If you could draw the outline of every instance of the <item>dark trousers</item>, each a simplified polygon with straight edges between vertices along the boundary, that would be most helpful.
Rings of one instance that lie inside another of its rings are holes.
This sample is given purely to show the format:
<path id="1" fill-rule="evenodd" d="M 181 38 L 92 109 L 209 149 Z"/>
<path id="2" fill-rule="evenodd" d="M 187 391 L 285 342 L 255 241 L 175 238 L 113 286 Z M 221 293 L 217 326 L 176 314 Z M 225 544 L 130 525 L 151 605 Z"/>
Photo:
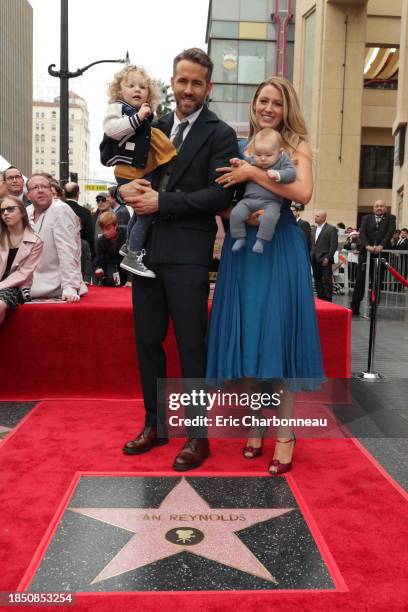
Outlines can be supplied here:
<path id="1" fill-rule="evenodd" d="M 146 425 L 151 425 L 163 420 L 163 406 L 158 406 L 157 379 L 166 379 L 166 356 L 163 345 L 167 332 L 170 318 L 172 319 L 180 359 L 183 378 L 204 378 L 206 367 L 206 339 L 208 319 L 208 296 L 209 290 L 208 267 L 197 265 L 163 265 L 151 266 L 157 278 L 151 279 L 133 275 L 132 290 L 135 331 L 146 417 Z M 187 407 L 186 414 L 188 418 L 207 414 L 205 408 Z M 189 429 L 189 437 L 204 437 L 206 433 L 205 428 Z"/>
<path id="2" fill-rule="evenodd" d="M 315 283 L 315 287 L 317 294 L 318 298 L 331 302 L 332 300 L 333 287 L 332 272 L 332 266 L 330 262 L 327 266 L 322 266 L 321 263 L 313 259 L 312 262 L 313 275 Z"/>
<path id="3" fill-rule="evenodd" d="M 360 256 L 358 261 L 355 282 L 351 303 L 351 304 L 357 311 L 364 296 L 365 283 L 366 267 L 366 256 Z"/>

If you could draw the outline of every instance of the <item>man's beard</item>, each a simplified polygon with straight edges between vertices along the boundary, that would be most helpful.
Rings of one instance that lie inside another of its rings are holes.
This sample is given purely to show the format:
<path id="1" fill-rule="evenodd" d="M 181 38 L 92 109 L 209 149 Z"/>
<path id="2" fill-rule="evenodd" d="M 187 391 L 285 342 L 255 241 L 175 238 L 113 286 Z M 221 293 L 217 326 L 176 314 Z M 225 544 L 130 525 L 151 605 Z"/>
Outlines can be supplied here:
<path id="1" fill-rule="evenodd" d="M 184 115 L 190 115 L 197 111 L 201 106 L 201 105 L 196 98 L 192 97 L 181 96 L 176 98 L 176 105 Z M 192 102 L 189 104 L 185 105 L 185 102 Z"/>

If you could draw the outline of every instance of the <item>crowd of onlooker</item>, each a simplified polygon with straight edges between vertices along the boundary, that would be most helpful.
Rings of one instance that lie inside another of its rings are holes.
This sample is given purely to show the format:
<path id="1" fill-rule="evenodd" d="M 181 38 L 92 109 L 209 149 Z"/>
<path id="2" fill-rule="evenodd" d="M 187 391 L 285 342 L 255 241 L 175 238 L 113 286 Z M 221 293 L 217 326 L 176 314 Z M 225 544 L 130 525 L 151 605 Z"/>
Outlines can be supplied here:
<path id="1" fill-rule="evenodd" d="M 14 166 L 9 166 L 0 176 L 0 323 L 3 321 L 7 308 L 13 308 L 32 299 L 53 299 L 76 303 L 87 291 L 87 285 L 94 284 L 114 287 L 129 284 L 128 273 L 120 267 L 122 256 L 118 253 L 126 241 L 126 227 L 130 218 L 130 213 L 126 206 L 119 204 L 113 196 L 114 187 L 98 194 L 96 198 L 96 210 L 92 212 L 79 204 L 80 190 L 77 183 L 67 182 L 63 189 L 51 175 L 44 173 L 34 174 L 25 181 L 22 172 Z"/>
<path id="2" fill-rule="evenodd" d="M 95 212 L 79 205 L 80 191 L 77 183 L 69 182 L 63 187 L 47 173 L 34 174 L 26 182 L 19 168 L 9 166 L 0 176 L 0 324 L 8 307 L 14 308 L 31 299 L 51 298 L 74 302 L 87 292 L 86 285 L 93 284 L 113 287 L 130 285 L 130 274 L 121 264 L 127 237 L 127 227 L 132 211 L 115 200 L 115 186 L 97 194 Z M 331 301 L 336 280 L 333 276 L 341 266 L 347 266 L 354 289 L 352 305 L 353 312 L 357 314 L 362 296 L 363 272 L 367 251 L 375 257 L 382 249 L 408 252 L 408 228 L 395 229 L 395 215 L 388 214 L 384 203 L 378 200 L 374 205 L 373 213 L 363 217 L 360 230 L 340 222 L 335 226 L 328 223 L 326 211 L 316 211 L 314 225 L 301 218 L 302 207 L 293 203 L 291 208 L 296 221 L 303 232 L 310 257 L 316 292 L 321 299 Z"/>
<path id="3" fill-rule="evenodd" d="M 392 263 L 398 267 L 398 271 L 405 277 L 408 273 L 408 228 L 396 229 L 396 217 L 389 212 L 385 203 L 381 200 L 377 200 L 373 206 L 373 212 L 366 215 L 362 218 L 360 228 L 348 227 L 341 221 L 335 226 L 327 222 L 327 213 L 323 211 L 315 211 L 315 223 L 311 225 L 301 218 L 302 207 L 293 203 L 291 208 L 297 223 L 302 230 L 310 253 L 315 289 L 318 297 L 330 302 L 334 293 L 343 293 L 344 284 L 343 276 L 343 287 L 339 281 L 340 271 L 347 267 L 349 285 L 346 289 L 353 289 L 353 295 L 351 305 L 353 314 L 358 315 L 360 303 L 364 294 L 367 253 L 375 258 L 383 251 L 381 256 L 388 260 L 392 259 Z M 403 288 L 393 283 L 393 289 L 400 292 Z M 396 251 L 397 258 L 393 257 L 388 251 Z"/>

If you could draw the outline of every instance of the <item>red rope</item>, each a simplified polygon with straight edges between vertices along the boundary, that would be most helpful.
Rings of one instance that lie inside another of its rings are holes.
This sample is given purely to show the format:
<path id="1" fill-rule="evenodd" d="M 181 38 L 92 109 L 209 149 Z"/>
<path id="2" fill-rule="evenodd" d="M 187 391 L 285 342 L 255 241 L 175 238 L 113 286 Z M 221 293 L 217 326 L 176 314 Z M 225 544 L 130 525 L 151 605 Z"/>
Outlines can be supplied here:
<path id="1" fill-rule="evenodd" d="M 399 272 L 392 267 L 389 263 L 385 262 L 385 264 L 389 272 L 400 282 L 407 287 L 408 287 L 408 280 L 403 277 Z"/>

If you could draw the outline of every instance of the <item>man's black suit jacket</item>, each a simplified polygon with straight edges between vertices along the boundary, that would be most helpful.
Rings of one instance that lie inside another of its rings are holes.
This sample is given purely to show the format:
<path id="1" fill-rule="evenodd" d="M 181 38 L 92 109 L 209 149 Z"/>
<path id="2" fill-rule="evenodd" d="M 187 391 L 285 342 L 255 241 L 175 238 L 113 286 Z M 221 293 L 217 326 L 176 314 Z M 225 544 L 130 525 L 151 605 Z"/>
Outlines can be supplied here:
<path id="1" fill-rule="evenodd" d="M 316 242 L 315 239 L 317 227 L 312 227 L 311 238 L 312 242 L 311 251 L 311 256 L 312 262 L 322 263 L 323 258 L 328 258 L 330 264 L 334 262 L 334 255 L 338 246 L 338 233 L 336 228 L 329 224 L 325 223 Z"/>
<path id="2" fill-rule="evenodd" d="M 400 244 L 396 244 L 388 248 L 390 248 L 394 250 L 408 250 L 408 238 L 404 238 Z"/>
<path id="3" fill-rule="evenodd" d="M 178 154 L 165 192 L 159 193 L 159 210 L 155 221 L 152 225 L 147 247 L 149 264 L 186 264 L 209 265 L 213 256 L 213 245 L 217 228 L 214 215 L 229 207 L 232 197 L 232 190 L 217 185 L 214 181 L 220 175 L 214 170 L 228 164 L 230 158 L 239 156 L 235 131 L 204 106 L 201 112 L 188 133 Z M 170 136 L 174 116 L 173 111 L 156 122 L 155 126 Z M 157 190 L 164 167 L 161 172 L 157 171 L 153 177 L 152 186 Z"/>
<path id="4" fill-rule="evenodd" d="M 68 204 L 73 211 L 79 218 L 81 222 L 81 232 L 80 230 L 81 239 L 85 240 L 89 243 L 92 254 L 94 251 L 93 228 L 92 217 L 90 211 L 84 207 L 79 204 L 76 200 L 70 199 L 66 199 L 66 204 Z"/>
<path id="5" fill-rule="evenodd" d="M 297 222 L 298 226 L 302 229 L 306 242 L 308 250 L 309 253 L 310 251 L 312 246 L 311 239 L 311 227 L 309 223 L 305 220 L 299 219 Z"/>
<path id="6" fill-rule="evenodd" d="M 390 249 L 390 241 L 395 231 L 396 225 L 396 219 L 395 215 L 389 214 L 384 215 L 377 227 L 376 224 L 375 215 L 372 213 L 363 217 L 361 224 L 359 236 L 360 250 L 360 255 L 365 257 L 366 253 L 365 246 L 376 246 L 381 245 L 385 249 Z"/>

